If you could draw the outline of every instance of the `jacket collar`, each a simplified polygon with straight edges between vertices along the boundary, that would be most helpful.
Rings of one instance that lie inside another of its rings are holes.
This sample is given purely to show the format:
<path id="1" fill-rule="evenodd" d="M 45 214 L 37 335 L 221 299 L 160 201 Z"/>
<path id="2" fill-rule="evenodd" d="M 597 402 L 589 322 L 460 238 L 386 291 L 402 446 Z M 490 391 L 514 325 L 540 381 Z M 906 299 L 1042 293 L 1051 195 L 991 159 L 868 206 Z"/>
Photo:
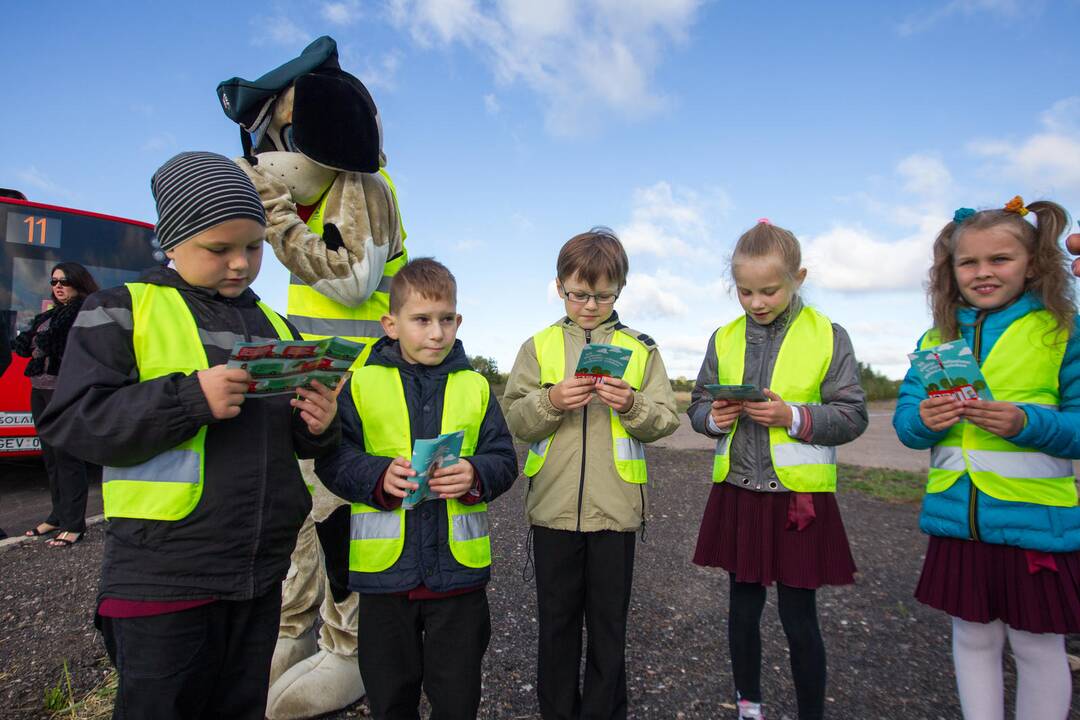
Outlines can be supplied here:
<path id="1" fill-rule="evenodd" d="M 598 327 L 591 331 L 591 333 L 612 334 L 615 330 L 625 326 L 620 322 L 617 311 L 613 311 L 610 317 L 603 321 Z M 565 331 L 572 335 L 584 338 L 585 334 L 585 330 L 578 325 L 568 316 L 564 316 L 558 323 Z"/>
<path id="2" fill-rule="evenodd" d="M 194 295 L 206 300 L 215 301 L 221 301 L 240 306 L 253 306 L 259 298 L 250 288 L 246 288 L 243 293 L 235 298 L 226 298 L 215 291 L 190 285 L 172 267 L 156 267 L 146 271 L 138 281 L 146 283 L 174 288 L 183 293 Z"/>
<path id="3" fill-rule="evenodd" d="M 1004 328 L 1016 320 L 1031 312 L 1044 308 L 1042 301 L 1034 293 L 1025 292 L 1012 303 L 1004 307 L 989 311 L 982 311 L 970 306 L 961 306 L 957 311 L 957 319 L 962 326 L 969 326 L 974 325 L 981 315 L 984 330 L 996 327 Z"/>
<path id="4" fill-rule="evenodd" d="M 747 315 L 746 317 L 747 337 L 754 339 L 776 338 L 785 334 L 792 320 L 798 316 L 804 306 L 800 296 L 795 294 L 787 308 L 771 323 L 767 325 L 760 325 Z"/>
<path id="5" fill-rule="evenodd" d="M 396 368 L 400 372 L 422 377 L 430 377 L 437 378 L 457 371 L 472 369 L 461 340 L 455 340 L 455 344 L 443 362 L 436 366 L 431 366 L 409 363 L 401 355 L 399 342 L 388 337 L 378 339 L 372 349 L 366 364 Z"/>

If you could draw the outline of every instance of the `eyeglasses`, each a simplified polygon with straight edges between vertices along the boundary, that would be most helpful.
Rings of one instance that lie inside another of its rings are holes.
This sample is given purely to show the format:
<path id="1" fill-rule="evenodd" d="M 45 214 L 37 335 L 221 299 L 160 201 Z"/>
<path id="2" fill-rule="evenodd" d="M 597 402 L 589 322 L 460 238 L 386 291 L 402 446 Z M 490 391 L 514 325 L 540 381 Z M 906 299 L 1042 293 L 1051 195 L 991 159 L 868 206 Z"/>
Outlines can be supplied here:
<path id="1" fill-rule="evenodd" d="M 570 291 L 563 289 L 564 297 L 575 304 L 587 304 L 590 299 L 594 299 L 598 305 L 613 305 L 619 296 L 617 293 L 605 293 L 593 294 L 576 291 Z"/>
<path id="2" fill-rule="evenodd" d="M 54 287 L 58 285 L 64 287 L 71 287 L 72 283 L 67 279 L 60 279 L 52 278 L 49 282 L 50 286 Z"/>

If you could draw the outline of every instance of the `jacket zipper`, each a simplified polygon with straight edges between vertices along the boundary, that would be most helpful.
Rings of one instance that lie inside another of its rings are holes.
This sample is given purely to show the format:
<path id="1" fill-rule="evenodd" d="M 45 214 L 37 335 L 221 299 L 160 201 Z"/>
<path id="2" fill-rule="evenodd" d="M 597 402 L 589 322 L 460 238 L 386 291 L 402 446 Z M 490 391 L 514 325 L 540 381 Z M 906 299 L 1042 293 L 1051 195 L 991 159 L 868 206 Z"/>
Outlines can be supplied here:
<path id="1" fill-rule="evenodd" d="M 259 491 L 256 516 L 256 521 L 249 574 L 249 594 L 254 598 L 255 586 L 255 569 L 259 546 L 261 542 L 261 535 L 266 489 L 266 441 L 267 433 L 265 413 L 260 415 L 262 430 L 259 435 L 260 439 L 260 460 Z M 233 306 L 244 332 L 245 342 L 251 342 L 251 334 L 244 320 L 242 311 L 234 305 Z"/>
<path id="2" fill-rule="evenodd" d="M 977 505 L 979 490 L 969 476 L 969 483 L 970 487 L 969 498 L 969 510 L 968 514 L 970 539 L 976 541 L 980 541 L 980 538 L 977 527 L 978 520 Z M 985 314 L 980 311 L 977 315 L 974 330 L 974 343 L 973 352 L 976 363 L 981 367 L 981 334 L 983 322 L 985 318 Z"/>
<path id="3" fill-rule="evenodd" d="M 759 387 L 771 386 L 771 382 L 766 383 L 766 370 L 772 355 L 772 347 L 774 338 L 770 332 L 772 326 L 764 327 L 765 341 L 757 376 Z M 763 464 L 759 462 L 754 462 L 756 479 L 758 489 L 765 489 L 765 475 Z M 754 458 L 761 458 L 761 432 L 759 428 L 752 428 L 754 441 Z M 771 467 L 771 440 L 768 428 L 764 428 L 765 437 L 767 444 L 767 451 L 766 456 L 770 458 L 769 462 Z M 749 342 L 746 349 L 749 350 Z"/>
<path id="4" fill-rule="evenodd" d="M 583 502 L 583 496 L 586 468 L 586 461 L 588 413 L 589 405 L 587 404 L 582 408 L 583 416 L 582 443 L 581 452 L 581 466 L 579 484 L 579 490 L 577 506 L 577 519 L 576 528 L 578 532 L 581 532 L 581 517 Z M 585 330 L 585 344 L 591 344 L 591 330 Z"/>

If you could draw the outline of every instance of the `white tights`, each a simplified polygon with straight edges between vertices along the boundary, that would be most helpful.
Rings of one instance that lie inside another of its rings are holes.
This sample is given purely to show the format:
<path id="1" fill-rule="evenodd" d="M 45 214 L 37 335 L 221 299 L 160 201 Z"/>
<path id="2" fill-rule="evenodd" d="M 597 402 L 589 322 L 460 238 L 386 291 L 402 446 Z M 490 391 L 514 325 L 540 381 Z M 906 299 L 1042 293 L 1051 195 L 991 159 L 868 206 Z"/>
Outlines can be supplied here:
<path id="1" fill-rule="evenodd" d="M 1063 635 L 1032 633 L 1014 629 L 998 620 L 985 624 L 964 621 L 953 617 L 953 656 L 960 700 L 965 720 L 1004 720 L 1004 703 L 1002 654 L 1007 635 L 1017 667 L 1016 720 L 1066 720 L 1071 699 L 1071 676 L 1066 656 Z"/>

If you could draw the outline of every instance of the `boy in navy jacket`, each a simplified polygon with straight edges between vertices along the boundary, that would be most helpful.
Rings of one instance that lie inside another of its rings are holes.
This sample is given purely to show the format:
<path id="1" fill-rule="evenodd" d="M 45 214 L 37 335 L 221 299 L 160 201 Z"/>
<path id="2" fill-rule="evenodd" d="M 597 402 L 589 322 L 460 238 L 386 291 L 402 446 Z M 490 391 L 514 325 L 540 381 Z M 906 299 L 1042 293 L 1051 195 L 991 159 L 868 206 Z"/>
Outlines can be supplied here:
<path id="1" fill-rule="evenodd" d="M 411 261 L 392 279 L 389 314 L 381 319 L 387 337 L 377 341 L 365 366 L 357 371 L 339 399 L 343 443 L 336 452 L 316 461 L 316 471 L 327 488 L 352 503 L 349 587 L 358 593 L 359 664 L 374 717 L 416 717 L 422 686 L 437 718 L 475 718 L 480 701 L 482 660 L 490 637 L 490 619 L 485 587 L 490 577 L 490 550 L 486 504 L 510 488 L 518 473 L 512 437 L 485 379 L 472 370 L 456 333 L 462 317 L 456 312 L 456 282 L 448 270 L 436 261 L 427 258 Z M 428 485 L 436 497 L 405 511 L 401 500 L 418 486 L 409 459 L 414 441 L 460 430 L 465 432 L 460 462 L 433 472 Z"/>

